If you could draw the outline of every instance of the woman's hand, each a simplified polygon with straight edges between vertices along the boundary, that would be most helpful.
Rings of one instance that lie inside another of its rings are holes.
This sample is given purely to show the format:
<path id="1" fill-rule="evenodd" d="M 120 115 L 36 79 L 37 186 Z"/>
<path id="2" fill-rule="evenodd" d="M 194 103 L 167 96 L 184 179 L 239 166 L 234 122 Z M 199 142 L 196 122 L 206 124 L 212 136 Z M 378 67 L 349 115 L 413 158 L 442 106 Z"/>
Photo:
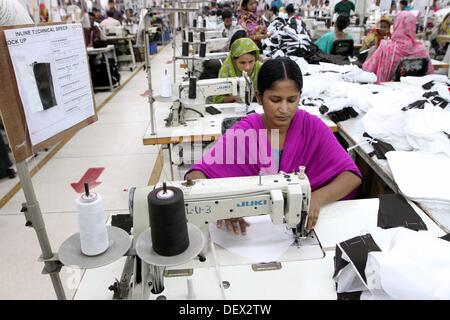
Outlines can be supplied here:
<path id="1" fill-rule="evenodd" d="M 231 103 L 238 102 L 240 101 L 239 97 L 232 96 L 228 96 L 224 98 L 224 103 Z"/>
<path id="2" fill-rule="evenodd" d="M 313 192 L 311 196 L 310 209 L 309 207 L 308 219 L 306 229 L 308 232 L 314 228 L 317 222 L 320 211 L 320 207 L 322 206 L 321 201 L 320 201 L 318 196 Z"/>
<path id="3" fill-rule="evenodd" d="M 238 235 L 240 234 L 242 235 L 246 235 L 246 228 L 251 225 L 242 218 L 231 218 L 233 219 L 219 220 L 217 222 L 217 226 L 220 230 L 225 228 L 229 231 L 234 233 Z"/>

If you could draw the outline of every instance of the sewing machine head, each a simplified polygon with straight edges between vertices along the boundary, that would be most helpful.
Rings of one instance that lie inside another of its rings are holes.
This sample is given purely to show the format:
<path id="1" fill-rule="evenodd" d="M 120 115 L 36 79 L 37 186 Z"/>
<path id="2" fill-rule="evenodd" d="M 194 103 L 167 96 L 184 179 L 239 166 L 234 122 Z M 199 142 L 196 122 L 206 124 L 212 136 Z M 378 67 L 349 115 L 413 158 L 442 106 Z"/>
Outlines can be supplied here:
<path id="1" fill-rule="evenodd" d="M 233 218 L 261 215 L 270 215 L 273 224 L 284 224 L 293 231 L 294 241 L 290 248 L 297 254 L 299 259 L 307 259 L 324 258 L 319 242 L 306 232 L 311 195 L 311 191 L 309 181 L 304 172 L 304 167 L 300 167 L 300 172 L 287 174 L 281 172 L 275 175 L 212 179 L 202 179 L 190 181 L 173 181 L 167 182 L 167 187 L 176 187 L 182 190 L 184 195 L 185 213 L 189 223 L 198 227 L 204 234 L 204 239 L 209 239 L 209 225 L 219 220 Z M 159 188 L 162 183 L 151 187 L 136 188 L 130 195 L 130 206 L 133 219 L 133 236 L 138 245 L 149 231 L 149 218 L 148 195 L 155 188 Z M 135 272 L 140 272 L 141 285 L 135 281 L 132 290 L 146 298 L 152 293 L 158 295 L 161 291 L 154 288 L 164 288 L 164 265 L 145 262 L 141 267 L 137 268 L 139 261 L 135 263 Z M 215 260 L 209 251 L 210 241 L 204 241 L 202 245 L 204 246 L 199 256 L 204 258 L 193 258 L 189 261 L 182 262 L 183 268 L 214 267 Z M 183 254 L 172 257 L 176 259 Z M 152 284 L 152 288 L 145 284 Z M 147 261 L 140 256 L 143 262 Z"/>
<path id="2" fill-rule="evenodd" d="M 172 105 L 170 114 L 166 121 L 166 126 L 177 126 L 185 123 L 185 120 L 194 118 L 203 117 L 205 114 L 205 105 L 208 97 L 227 95 L 238 96 L 242 102 L 248 107 L 253 100 L 254 94 L 252 82 L 245 72 L 241 77 L 198 80 L 194 81 L 186 81 L 177 85 L 178 96 Z"/>
<path id="3" fill-rule="evenodd" d="M 108 36 L 125 37 L 126 35 L 126 29 L 123 27 L 125 26 L 116 26 L 112 27 L 106 27 L 105 30 L 106 35 Z"/>
<path id="4" fill-rule="evenodd" d="M 254 96 L 252 82 L 245 72 L 241 77 L 210 79 L 200 80 L 196 81 L 196 99 L 201 103 L 206 103 L 206 98 L 214 96 L 226 95 L 239 96 L 242 103 L 248 105 L 251 103 Z M 189 98 L 189 80 L 178 84 L 178 97 L 182 100 Z"/>
<path id="5" fill-rule="evenodd" d="M 281 173 L 274 175 L 213 179 L 203 179 L 191 181 L 168 181 L 166 186 L 173 186 L 182 190 L 184 194 L 185 208 L 188 222 L 203 228 L 218 220 L 259 215 L 270 215 L 273 223 L 278 224 L 284 224 L 293 231 L 296 239 L 307 236 L 306 226 L 311 194 L 309 181 L 304 172 L 305 168 L 301 167 L 299 173 L 293 173 L 289 174 Z M 147 199 L 148 194 L 154 187 L 135 188 L 132 200 L 134 227 L 134 235 L 137 236 L 149 226 L 149 217 Z"/>

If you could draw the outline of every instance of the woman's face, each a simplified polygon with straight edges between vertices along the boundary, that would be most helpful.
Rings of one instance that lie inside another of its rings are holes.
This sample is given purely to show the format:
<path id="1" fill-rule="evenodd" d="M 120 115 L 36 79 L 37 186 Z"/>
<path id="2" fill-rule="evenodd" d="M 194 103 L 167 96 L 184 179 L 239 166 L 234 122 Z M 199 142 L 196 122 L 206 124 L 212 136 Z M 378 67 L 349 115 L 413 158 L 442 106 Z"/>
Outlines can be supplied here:
<path id="1" fill-rule="evenodd" d="M 390 24 L 385 21 L 381 21 L 380 24 L 380 32 L 382 36 L 386 36 L 390 30 L 389 31 L 390 27 Z"/>
<path id="2" fill-rule="evenodd" d="M 251 12 L 256 12 L 257 8 L 258 5 L 257 0 L 249 0 L 249 2 L 247 4 L 246 9 Z"/>
<path id="3" fill-rule="evenodd" d="M 263 105 L 265 119 L 270 129 L 279 128 L 285 128 L 289 127 L 291 121 L 298 107 L 301 93 L 298 89 L 294 81 L 290 80 L 280 80 L 275 82 L 271 89 L 266 90 L 262 96 L 258 92 L 257 96 L 258 102 Z"/>
<path id="4" fill-rule="evenodd" d="M 254 55 L 250 54 L 245 54 L 235 59 L 234 60 L 234 64 L 236 68 L 237 69 L 241 72 L 245 71 L 249 75 L 252 71 L 256 61 L 256 57 Z"/>

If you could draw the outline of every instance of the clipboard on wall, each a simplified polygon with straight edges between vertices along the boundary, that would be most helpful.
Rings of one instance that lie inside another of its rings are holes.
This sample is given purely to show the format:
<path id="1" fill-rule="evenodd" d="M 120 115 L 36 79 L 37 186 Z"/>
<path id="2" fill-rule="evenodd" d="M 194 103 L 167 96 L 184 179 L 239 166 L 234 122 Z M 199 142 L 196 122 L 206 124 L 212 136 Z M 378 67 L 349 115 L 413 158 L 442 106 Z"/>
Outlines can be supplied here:
<path id="1" fill-rule="evenodd" d="M 0 84 L 0 110 L 4 125 L 15 161 L 19 162 L 25 160 L 36 152 L 50 147 L 98 119 L 95 104 L 83 31 L 81 24 L 56 24 L 26 25 L 0 28 Z"/>

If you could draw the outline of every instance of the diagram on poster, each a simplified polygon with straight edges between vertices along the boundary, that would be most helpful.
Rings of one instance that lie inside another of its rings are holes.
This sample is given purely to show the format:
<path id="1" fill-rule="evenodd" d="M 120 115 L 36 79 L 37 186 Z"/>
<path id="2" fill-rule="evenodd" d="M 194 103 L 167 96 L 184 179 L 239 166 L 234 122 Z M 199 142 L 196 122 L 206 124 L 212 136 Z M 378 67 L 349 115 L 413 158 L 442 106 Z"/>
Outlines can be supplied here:
<path id="1" fill-rule="evenodd" d="M 38 144 L 94 115 L 95 111 L 84 39 L 82 28 L 81 24 L 65 24 L 5 30 L 5 35 L 18 86 L 20 96 L 23 106 L 31 142 L 33 146 Z"/>

